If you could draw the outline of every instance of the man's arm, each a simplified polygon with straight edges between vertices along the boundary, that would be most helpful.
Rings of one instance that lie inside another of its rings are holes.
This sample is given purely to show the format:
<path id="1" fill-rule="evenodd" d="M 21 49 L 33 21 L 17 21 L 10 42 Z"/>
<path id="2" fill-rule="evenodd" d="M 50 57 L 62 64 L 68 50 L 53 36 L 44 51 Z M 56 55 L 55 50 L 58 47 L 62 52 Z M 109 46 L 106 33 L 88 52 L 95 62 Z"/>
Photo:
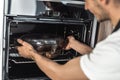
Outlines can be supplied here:
<path id="1" fill-rule="evenodd" d="M 81 67 L 80 66 L 80 57 L 76 58 L 73 59 L 67 62 L 66 64 L 62 65 L 59 64 L 55 62 L 40 55 L 35 51 L 31 45 L 21 40 L 18 40 L 19 43 L 23 45 L 24 46 L 21 46 L 17 48 L 21 56 L 26 57 L 24 58 L 29 58 L 33 59 L 41 70 L 48 76 L 53 80 L 87 80 L 87 78 L 82 71 Z"/>
<path id="2" fill-rule="evenodd" d="M 73 36 L 69 36 L 69 38 L 68 36 L 69 42 L 66 48 L 66 50 L 71 49 L 71 48 L 80 53 L 81 54 L 87 54 L 92 52 L 92 48 L 87 45 L 80 42 L 76 40 L 75 39 Z"/>
<path id="3" fill-rule="evenodd" d="M 88 79 L 84 74 L 80 66 L 80 57 L 75 58 L 67 62 L 66 64 L 62 65 L 59 64 L 55 62 L 44 57 L 40 55 L 39 56 L 35 56 L 34 61 L 35 59 L 36 63 L 40 69 L 44 72 L 53 80 L 88 80 Z"/>

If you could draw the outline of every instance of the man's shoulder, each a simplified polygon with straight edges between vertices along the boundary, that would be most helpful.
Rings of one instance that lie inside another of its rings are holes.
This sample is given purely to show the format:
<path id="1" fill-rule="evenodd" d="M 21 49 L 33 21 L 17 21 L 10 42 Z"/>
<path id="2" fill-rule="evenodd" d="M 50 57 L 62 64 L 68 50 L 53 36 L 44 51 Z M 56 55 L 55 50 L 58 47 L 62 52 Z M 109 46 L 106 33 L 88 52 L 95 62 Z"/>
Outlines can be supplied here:
<path id="1" fill-rule="evenodd" d="M 106 39 L 112 39 L 119 38 L 120 40 L 120 29 L 117 30 L 117 31 L 109 35 Z"/>

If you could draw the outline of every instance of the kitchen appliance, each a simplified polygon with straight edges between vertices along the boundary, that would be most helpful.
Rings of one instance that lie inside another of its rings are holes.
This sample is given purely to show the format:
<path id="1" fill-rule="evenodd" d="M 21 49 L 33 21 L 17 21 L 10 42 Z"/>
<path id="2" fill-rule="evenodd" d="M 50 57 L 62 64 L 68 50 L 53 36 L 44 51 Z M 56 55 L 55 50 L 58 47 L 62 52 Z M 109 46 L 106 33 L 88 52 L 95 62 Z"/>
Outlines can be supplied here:
<path id="1" fill-rule="evenodd" d="M 15 47 L 19 45 L 16 40 L 24 36 L 26 38 L 25 34 L 26 35 L 31 35 L 26 39 L 34 41 L 40 41 L 42 42 L 37 44 L 43 44 L 41 43 L 47 44 L 49 43 L 55 47 L 55 41 L 57 37 L 61 36 L 63 41 L 65 41 L 66 40 L 68 36 L 72 35 L 73 36 L 78 40 L 92 47 L 94 47 L 95 43 L 96 43 L 97 31 L 97 22 L 94 16 L 89 12 L 84 10 L 84 1 L 81 0 L 77 1 L 72 0 L 68 1 L 56 0 L 29 0 L 5 0 L 5 6 L 4 25 L 3 46 L 2 51 L 3 49 L 3 80 L 50 80 L 36 65 L 34 61 L 32 60 L 21 57 Z M 60 64 L 64 64 L 71 59 L 78 56 L 82 56 L 77 52 L 73 50 L 67 50 L 61 49 L 56 53 L 60 53 L 58 55 L 51 58 L 50 59 Z M 51 46 L 46 46 L 49 47 L 48 51 L 52 50 L 51 49 Z M 45 35 L 47 38 L 42 37 Z M 50 36 L 54 34 L 54 37 Z M 33 34 L 34 38 L 31 36 Z M 18 4 L 19 2 L 19 5 L 15 5 Z"/>

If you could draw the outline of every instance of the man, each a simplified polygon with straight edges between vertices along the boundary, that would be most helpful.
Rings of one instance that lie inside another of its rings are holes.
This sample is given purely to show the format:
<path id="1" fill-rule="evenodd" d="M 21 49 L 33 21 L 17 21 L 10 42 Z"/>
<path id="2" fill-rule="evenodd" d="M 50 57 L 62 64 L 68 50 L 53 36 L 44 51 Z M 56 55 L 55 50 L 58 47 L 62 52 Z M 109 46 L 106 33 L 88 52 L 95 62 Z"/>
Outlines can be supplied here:
<path id="1" fill-rule="evenodd" d="M 75 58 L 63 65 L 57 64 L 57 63 L 42 56 L 38 54 L 37 53 L 30 44 L 27 43 L 19 39 L 18 40 L 19 43 L 23 45 L 23 46 L 18 47 L 18 50 L 21 56 L 24 56 L 22 57 L 33 59 L 41 70 L 47 74 L 52 80 L 89 80 L 87 79 L 94 80 L 120 80 L 120 62 L 118 62 L 120 58 L 120 29 L 119 31 L 120 24 L 119 19 L 120 21 L 120 0 L 86 0 L 85 7 L 86 10 L 90 10 L 96 17 L 98 20 L 98 21 L 102 22 L 100 21 L 110 20 L 113 25 L 114 29 L 113 33 L 104 40 L 96 45 L 96 46 L 93 50 L 88 46 L 79 42 L 72 37 L 70 36 L 68 37 L 69 41 L 68 45 L 67 45 L 66 49 L 70 49 L 71 48 L 85 55 Z"/>

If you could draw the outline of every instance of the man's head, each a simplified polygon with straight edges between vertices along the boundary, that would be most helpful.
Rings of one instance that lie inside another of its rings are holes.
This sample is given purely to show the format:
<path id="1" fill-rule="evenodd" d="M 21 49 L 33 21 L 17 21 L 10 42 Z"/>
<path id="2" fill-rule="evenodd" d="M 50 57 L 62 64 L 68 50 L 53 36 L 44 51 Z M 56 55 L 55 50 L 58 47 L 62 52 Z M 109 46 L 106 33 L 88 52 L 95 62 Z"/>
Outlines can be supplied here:
<path id="1" fill-rule="evenodd" d="M 96 15 L 97 20 L 101 22 L 101 21 L 110 20 L 111 20 L 111 15 L 112 11 L 110 11 L 114 8 L 112 7 L 117 7 L 115 8 L 120 7 L 120 0 L 84 0 L 86 1 L 85 5 L 85 9 L 88 10 L 94 14 L 95 17 Z"/>

